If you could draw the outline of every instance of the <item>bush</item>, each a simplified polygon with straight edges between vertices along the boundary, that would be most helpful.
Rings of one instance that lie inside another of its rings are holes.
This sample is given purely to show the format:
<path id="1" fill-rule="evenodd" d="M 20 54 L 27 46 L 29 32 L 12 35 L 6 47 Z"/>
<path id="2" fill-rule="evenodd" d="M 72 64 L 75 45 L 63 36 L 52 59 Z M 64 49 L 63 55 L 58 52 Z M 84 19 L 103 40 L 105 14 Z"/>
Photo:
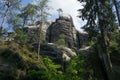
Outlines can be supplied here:
<path id="1" fill-rule="evenodd" d="M 38 70 L 30 70 L 28 71 L 26 76 L 25 76 L 23 80 L 48 80 L 46 79 L 48 78 L 44 77 L 45 73 L 45 69 L 42 69 L 42 68 Z"/>
<path id="2" fill-rule="evenodd" d="M 9 49 L 0 49 L 0 55 L 3 59 L 9 63 L 11 63 L 11 65 L 15 66 L 20 69 L 25 69 L 27 67 L 26 63 L 23 59 L 19 54 L 20 53 L 17 53 Z"/>

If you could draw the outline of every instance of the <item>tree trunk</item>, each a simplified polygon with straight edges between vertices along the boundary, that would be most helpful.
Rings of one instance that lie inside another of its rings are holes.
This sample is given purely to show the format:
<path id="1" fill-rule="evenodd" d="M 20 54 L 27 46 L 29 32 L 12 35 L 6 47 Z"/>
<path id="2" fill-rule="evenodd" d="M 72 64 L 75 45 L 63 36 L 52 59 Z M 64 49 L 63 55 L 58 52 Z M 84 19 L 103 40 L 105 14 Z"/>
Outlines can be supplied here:
<path id="1" fill-rule="evenodd" d="M 3 16 L 3 18 L 0 28 L 0 34 L 2 34 L 2 29 L 3 29 L 6 18 L 9 8 L 8 6 Z"/>
<path id="2" fill-rule="evenodd" d="M 41 44 L 40 46 L 41 42 L 41 33 L 42 27 L 42 23 L 40 23 L 39 30 L 39 34 L 38 32 L 39 36 L 38 47 L 38 61 L 40 57 L 39 58 L 40 54 L 40 50 Z"/>
<path id="3" fill-rule="evenodd" d="M 43 23 L 43 10 L 41 8 L 41 20 L 38 33 L 39 37 L 38 46 L 38 61 L 40 57 L 40 50 L 41 44 L 40 46 L 41 42 L 41 36 Z"/>
<path id="4" fill-rule="evenodd" d="M 106 26 L 102 25 L 104 22 L 104 21 L 99 19 L 100 28 L 101 34 L 100 32 L 101 36 L 99 40 L 100 45 L 101 49 L 101 54 L 100 52 L 103 62 L 104 65 L 103 65 L 105 68 L 106 73 L 108 78 L 108 80 L 112 80 L 112 65 L 108 51 L 107 39 L 107 35 L 104 28 Z"/>

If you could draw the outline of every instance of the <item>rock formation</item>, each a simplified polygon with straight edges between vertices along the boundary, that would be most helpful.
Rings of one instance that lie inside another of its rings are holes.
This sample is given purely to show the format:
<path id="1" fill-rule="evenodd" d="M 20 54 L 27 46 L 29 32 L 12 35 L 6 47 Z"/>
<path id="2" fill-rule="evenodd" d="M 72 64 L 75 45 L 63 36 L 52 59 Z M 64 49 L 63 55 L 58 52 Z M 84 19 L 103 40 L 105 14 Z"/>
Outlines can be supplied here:
<path id="1" fill-rule="evenodd" d="M 80 33 L 82 32 L 77 31 L 76 37 L 77 47 L 78 48 L 84 47 L 89 45 L 89 41 L 88 34 L 84 32 Z"/>
<path id="2" fill-rule="evenodd" d="M 72 57 L 76 56 L 76 53 L 69 48 L 61 46 L 58 46 L 53 43 L 42 43 L 41 46 L 41 54 L 39 55 L 42 55 L 44 57 L 48 57 L 54 61 L 55 62 L 60 64 L 64 61 L 69 61 Z M 33 43 L 33 48 L 36 49 L 37 49 L 38 44 L 36 42 L 34 45 Z"/>
<path id="3" fill-rule="evenodd" d="M 68 14 L 63 14 L 65 13 L 61 14 L 60 15 L 58 19 L 56 19 L 56 21 L 52 23 L 51 21 L 48 22 L 43 24 L 42 29 L 42 40 L 45 41 L 45 40 L 49 43 L 56 43 L 62 38 L 64 40 L 65 44 L 65 46 L 70 48 L 72 49 L 81 48 L 84 44 L 85 46 L 88 45 L 88 37 L 87 33 L 81 33 L 75 29 L 75 27 L 73 23 L 72 17 Z M 25 28 L 24 29 L 27 34 L 28 34 L 30 42 L 31 43 L 37 42 L 38 40 L 37 41 L 38 37 L 39 25 L 34 25 L 32 26 L 25 26 Z M 40 23 L 39 21 L 38 23 Z"/>
<path id="4" fill-rule="evenodd" d="M 41 22 L 37 22 L 36 25 L 26 26 L 24 27 L 24 31 L 28 34 L 30 42 L 32 43 L 37 41 L 38 36 L 39 38 L 38 32 L 39 34 L 39 29 L 40 25 L 37 25 Z M 52 22 L 51 21 L 47 21 L 49 22 L 43 23 L 42 28 L 42 40 L 45 40 L 46 32 L 49 26 Z"/>
<path id="5" fill-rule="evenodd" d="M 51 24 L 47 30 L 46 36 L 46 40 L 51 43 L 57 43 L 55 42 L 59 40 L 61 35 L 65 35 L 64 41 L 65 39 L 65 45 L 70 48 L 74 48 L 76 45 L 76 38 L 75 34 L 76 36 L 76 31 L 74 25 L 73 24 L 72 17 L 70 15 L 66 14 L 61 14 L 57 20 Z"/>
<path id="6" fill-rule="evenodd" d="M 48 57 L 47 56 L 53 60 L 54 62 L 58 63 L 62 63 L 64 61 L 68 61 L 74 56 L 76 56 L 76 53 L 74 53 L 78 51 L 74 51 L 79 48 L 83 45 L 86 45 L 88 42 L 87 34 L 85 34 L 81 33 L 76 30 L 71 16 L 67 14 L 61 14 L 58 19 L 49 26 L 50 25 L 44 25 L 42 31 L 44 32 L 44 36 L 46 36 L 46 38 L 47 43 L 41 43 L 40 48 L 41 55 L 44 57 Z M 38 28 L 39 26 L 36 27 L 28 26 L 27 32 L 31 38 L 30 40 L 32 40 L 35 35 L 38 31 Z M 64 40 L 65 45 L 64 46 L 56 45 L 56 42 L 60 40 L 62 37 L 62 40 L 60 42 Z M 37 52 L 37 47 L 38 45 L 35 41 L 35 44 L 33 44 L 34 50 L 35 48 Z M 42 38 L 44 38 L 43 36 Z M 33 41 L 32 43 L 34 43 Z M 46 35 L 45 34 L 46 32 Z"/>

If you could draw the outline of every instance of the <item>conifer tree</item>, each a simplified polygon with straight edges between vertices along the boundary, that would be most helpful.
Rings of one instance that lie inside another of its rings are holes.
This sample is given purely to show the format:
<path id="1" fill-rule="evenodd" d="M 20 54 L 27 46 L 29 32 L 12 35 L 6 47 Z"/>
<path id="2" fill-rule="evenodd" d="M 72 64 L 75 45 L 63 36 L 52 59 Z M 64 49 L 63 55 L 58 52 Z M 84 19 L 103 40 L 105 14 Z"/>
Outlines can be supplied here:
<path id="1" fill-rule="evenodd" d="M 111 6 L 111 0 L 77 0 L 81 2 L 81 3 L 85 3 L 84 8 L 79 10 L 81 14 L 80 16 L 83 20 L 87 20 L 87 24 L 82 28 L 86 31 L 87 31 L 91 38 L 92 37 L 96 37 L 98 42 L 98 51 L 101 56 L 101 60 L 103 64 L 103 66 L 105 70 L 105 72 L 107 76 L 105 79 L 106 80 L 111 80 L 112 78 L 112 72 L 111 68 L 112 70 L 112 65 L 110 59 L 109 53 L 108 52 L 109 42 L 110 40 L 109 35 L 111 35 L 111 34 L 114 30 L 115 24 L 114 22 L 115 18 L 114 20 L 114 16 Z"/>

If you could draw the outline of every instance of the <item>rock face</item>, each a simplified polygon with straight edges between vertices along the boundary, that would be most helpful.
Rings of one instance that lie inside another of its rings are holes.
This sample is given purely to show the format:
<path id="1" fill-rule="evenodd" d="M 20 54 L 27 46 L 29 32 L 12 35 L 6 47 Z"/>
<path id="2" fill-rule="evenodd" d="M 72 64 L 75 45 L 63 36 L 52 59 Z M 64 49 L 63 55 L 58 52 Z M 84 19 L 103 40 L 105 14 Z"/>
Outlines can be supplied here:
<path id="1" fill-rule="evenodd" d="M 37 41 L 39 35 L 38 34 L 40 25 L 32 25 L 30 26 L 26 26 L 24 27 L 24 31 L 28 34 L 30 42 L 32 43 Z M 49 21 L 45 23 L 43 23 L 42 28 L 42 40 L 45 40 L 46 33 L 48 26 L 53 22 Z M 37 24 L 39 23 L 41 22 L 37 22 Z"/>
<path id="2" fill-rule="evenodd" d="M 60 64 L 64 61 L 69 61 L 72 57 L 76 56 L 76 53 L 69 48 L 61 46 L 58 46 L 52 43 L 42 43 L 40 48 L 41 50 L 40 49 L 41 53 L 40 55 L 42 55 L 44 57 L 48 57 L 54 61 L 55 62 Z M 36 49 L 37 49 L 38 44 L 36 43 L 32 45 L 34 46 L 33 47 Z"/>
<path id="3" fill-rule="evenodd" d="M 75 29 L 75 27 L 73 23 L 72 17 L 68 14 L 63 14 L 65 13 L 61 14 L 60 15 L 58 19 L 57 18 L 55 22 L 48 21 L 47 23 L 43 23 L 42 30 L 42 39 L 40 40 L 45 41 L 47 41 L 49 43 L 53 43 L 62 42 L 60 41 L 58 40 L 62 39 L 63 42 L 64 39 L 64 45 L 69 48 L 74 49 L 78 48 L 78 49 L 82 47 L 84 44 L 85 46 L 88 45 L 89 41 L 88 40 L 88 34 L 86 33 L 81 33 Z M 25 26 L 25 28 L 24 28 L 26 33 L 27 33 L 29 37 L 30 43 L 34 43 L 34 42 L 38 41 L 38 37 L 39 25 L 34 25 L 32 26 Z"/>
<path id="4" fill-rule="evenodd" d="M 65 39 L 65 45 L 70 48 L 72 48 L 76 46 L 76 40 L 75 42 L 76 38 L 76 35 L 75 37 L 76 32 L 75 28 L 73 24 L 72 17 L 70 15 L 66 14 L 61 14 L 58 19 L 49 26 L 47 30 L 46 36 L 46 40 L 51 43 L 54 43 L 59 40 L 61 35 L 65 35 L 64 41 Z"/>
<path id="5" fill-rule="evenodd" d="M 77 48 L 80 48 L 84 46 L 84 47 L 89 45 L 89 41 L 88 34 L 86 33 L 82 33 L 78 31 L 77 32 L 76 36 Z"/>
<path id="6" fill-rule="evenodd" d="M 60 49 L 56 46 L 53 44 L 41 44 L 41 49 L 40 47 L 41 51 L 41 55 L 44 57 L 48 57 L 47 56 L 53 60 L 54 62 L 58 63 L 62 63 L 62 53 Z"/>

